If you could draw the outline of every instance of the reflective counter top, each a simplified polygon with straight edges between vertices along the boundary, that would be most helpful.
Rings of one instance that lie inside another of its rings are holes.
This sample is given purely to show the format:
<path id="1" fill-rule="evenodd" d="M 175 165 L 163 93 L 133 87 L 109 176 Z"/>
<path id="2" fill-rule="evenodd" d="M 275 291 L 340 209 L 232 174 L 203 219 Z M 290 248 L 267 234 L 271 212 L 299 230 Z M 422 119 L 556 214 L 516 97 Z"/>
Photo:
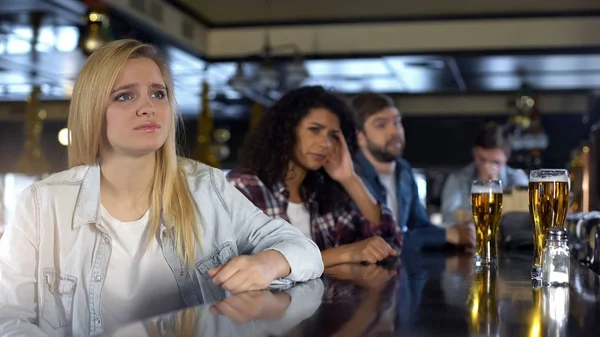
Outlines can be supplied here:
<path id="1" fill-rule="evenodd" d="M 311 336 L 530 336 L 596 336 L 600 330 L 600 277 L 589 269 L 572 261 L 570 287 L 539 287 L 530 280 L 531 253 L 503 253 L 495 269 L 475 270 L 472 255 L 448 253 L 415 253 L 403 252 L 401 260 L 382 265 L 342 265 L 327 269 L 325 275 L 320 279 L 297 285 L 292 288 L 232 295 L 218 302 L 175 312 L 127 325 L 110 335 L 114 337 L 135 336 Z"/>

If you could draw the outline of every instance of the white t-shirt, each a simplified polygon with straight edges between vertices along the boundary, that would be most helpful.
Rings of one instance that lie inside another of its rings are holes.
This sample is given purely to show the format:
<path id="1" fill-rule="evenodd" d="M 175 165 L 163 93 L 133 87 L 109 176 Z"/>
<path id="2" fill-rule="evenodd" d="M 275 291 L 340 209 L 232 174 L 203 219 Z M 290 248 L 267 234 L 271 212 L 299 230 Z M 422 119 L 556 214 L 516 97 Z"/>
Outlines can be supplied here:
<path id="1" fill-rule="evenodd" d="M 386 192 L 386 206 L 391 210 L 393 214 L 395 219 L 398 219 L 398 209 L 397 194 L 396 187 L 397 187 L 395 174 L 393 173 L 391 174 L 379 174 L 380 181 L 384 187 Z"/>
<path id="2" fill-rule="evenodd" d="M 107 230 L 112 240 L 112 248 L 101 296 L 101 316 L 104 322 L 104 332 L 109 333 L 120 326 L 130 322 L 184 308 L 184 302 L 173 274 L 163 255 L 156 239 L 148 247 L 147 240 L 149 233 L 149 211 L 139 220 L 128 222 L 122 222 L 111 216 L 105 208 L 101 206 L 101 220 L 103 225 Z"/>
<path id="3" fill-rule="evenodd" d="M 298 228 L 306 237 L 312 239 L 311 235 L 310 224 L 310 214 L 308 210 L 303 203 L 296 203 L 288 202 L 288 206 L 286 212 L 291 224 Z"/>

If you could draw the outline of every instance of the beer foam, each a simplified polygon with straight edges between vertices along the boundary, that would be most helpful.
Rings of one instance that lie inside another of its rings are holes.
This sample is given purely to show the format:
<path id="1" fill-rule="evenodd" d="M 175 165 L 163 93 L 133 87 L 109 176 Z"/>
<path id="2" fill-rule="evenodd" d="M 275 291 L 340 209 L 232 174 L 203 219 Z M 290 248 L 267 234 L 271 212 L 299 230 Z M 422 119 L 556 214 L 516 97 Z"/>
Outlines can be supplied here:
<path id="1" fill-rule="evenodd" d="M 497 193 L 503 193 L 503 191 L 502 186 L 498 185 L 486 186 L 475 185 L 471 187 L 471 194 L 479 194 L 484 193 L 482 194 Z"/>
<path id="2" fill-rule="evenodd" d="M 569 183 L 569 177 L 570 176 L 566 175 L 546 174 L 548 175 L 543 175 L 536 177 L 532 177 L 528 180 L 531 182 L 564 182 Z"/>

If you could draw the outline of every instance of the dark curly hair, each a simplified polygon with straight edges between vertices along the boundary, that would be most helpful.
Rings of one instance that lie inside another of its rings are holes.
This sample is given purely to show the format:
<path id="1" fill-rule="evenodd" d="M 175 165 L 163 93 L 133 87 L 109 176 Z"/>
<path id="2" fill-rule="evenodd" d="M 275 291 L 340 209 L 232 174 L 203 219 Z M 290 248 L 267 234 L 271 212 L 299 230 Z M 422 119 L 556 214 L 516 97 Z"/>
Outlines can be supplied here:
<path id="1" fill-rule="evenodd" d="M 352 158 L 357 150 L 356 125 L 353 112 L 347 102 L 338 95 L 319 86 L 306 86 L 288 92 L 265 113 L 262 119 L 247 137 L 242 148 L 240 160 L 241 168 L 257 176 L 267 187 L 271 188 L 279 181 L 285 181 L 290 160 L 294 160 L 294 150 L 297 142 L 296 135 L 296 128 L 300 121 L 307 116 L 312 109 L 321 108 L 329 110 L 339 118 L 341 130 L 345 139 Z M 309 171 L 302 183 L 301 187 L 302 199 L 306 202 L 308 196 L 315 195 L 321 214 L 331 212 L 339 207 L 346 207 L 349 203 L 350 197 L 340 184 L 335 181 L 325 172 L 324 167 L 316 171 Z"/>

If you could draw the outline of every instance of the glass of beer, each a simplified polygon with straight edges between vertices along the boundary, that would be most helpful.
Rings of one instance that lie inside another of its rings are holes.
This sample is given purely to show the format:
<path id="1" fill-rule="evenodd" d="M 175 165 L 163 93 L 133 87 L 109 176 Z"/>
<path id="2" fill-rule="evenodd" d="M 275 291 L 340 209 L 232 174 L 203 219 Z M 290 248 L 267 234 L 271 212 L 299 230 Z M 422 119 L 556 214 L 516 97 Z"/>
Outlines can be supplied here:
<path id="1" fill-rule="evenodd" d="M 502 204 L 503 188 L 500 180 L 477 180 L 473 182 L 471 189 L 471 203 L 476 231 L 476 239 L 475 266 L 495 265 L 498 257 L 497 236 L 502 208 Z"/>
<path id="2" fill-rule="evenodd" d="M 530 173 L 529 186 L 529 210 L 534 226 L 533 230 L 534 258 L 531 275 L 533 279 L 540 279 L 542 274 L 541 266 L 542 258 L 542 251 L 545 244 L 545 234 L 550 227 L 564 227 L 568 208 L 569 190 L 570 184 L 568 171 L 560 169 L 544 169 L 540 170 L 535 170 Z"/>

